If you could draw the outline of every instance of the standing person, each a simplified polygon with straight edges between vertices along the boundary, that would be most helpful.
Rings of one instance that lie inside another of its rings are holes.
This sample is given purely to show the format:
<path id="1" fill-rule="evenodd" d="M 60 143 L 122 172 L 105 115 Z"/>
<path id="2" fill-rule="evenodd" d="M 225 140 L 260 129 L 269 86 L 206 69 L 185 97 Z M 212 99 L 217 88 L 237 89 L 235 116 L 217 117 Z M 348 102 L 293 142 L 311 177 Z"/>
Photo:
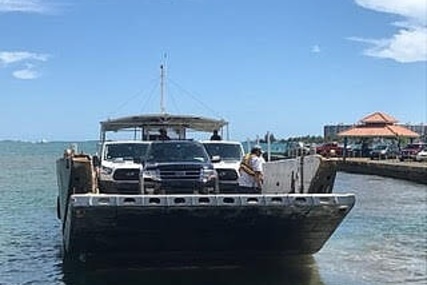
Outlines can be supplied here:
<path id="1" fill-rule="evenodd" d="M 255 145 L 251 150 L 251 152 L 244 157 L 240 165 L 239 171 L 240 175 L 239 180 L 239 188 L 241 192 L 246 193 L 260 193 L 261 191 L 263 180 L 263 166 L 264 160 L 262 157 L 262 149 L 259 145 Z"/>
<path id="2" fill-rule="evenodd" d="M 214 130 L 212 135 L 210 139 L 211 140 L 221 140 L 221 136 L 218 134 L 218 130 Z"/>
<path id="3" fill-rule="evenodd" d="M 167 134 L 166 130 L 162 128 L 162 129 L 159 130 L 159 140 L 170 140 L 169 136 Z"/>

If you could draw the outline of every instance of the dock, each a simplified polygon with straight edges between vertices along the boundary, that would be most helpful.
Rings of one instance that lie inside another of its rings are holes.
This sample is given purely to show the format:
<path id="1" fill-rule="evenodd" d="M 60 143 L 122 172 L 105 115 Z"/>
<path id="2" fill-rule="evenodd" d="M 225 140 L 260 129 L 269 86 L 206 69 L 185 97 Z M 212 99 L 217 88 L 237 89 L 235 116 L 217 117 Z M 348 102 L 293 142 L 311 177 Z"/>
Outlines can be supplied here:
<path id="1" fill-rule="evenodd" d="M 397 159 L 379 160 L 372 160 L 368 158 L 346 158 L 345 160 L 340 157 L 337 161 L 338 171 L 353 173 L 372 175 L 378 175 L 380 176 L 406 180 L 422 184 L 427 184 L 427 162 L 404 161 L 402 162 Z"/>

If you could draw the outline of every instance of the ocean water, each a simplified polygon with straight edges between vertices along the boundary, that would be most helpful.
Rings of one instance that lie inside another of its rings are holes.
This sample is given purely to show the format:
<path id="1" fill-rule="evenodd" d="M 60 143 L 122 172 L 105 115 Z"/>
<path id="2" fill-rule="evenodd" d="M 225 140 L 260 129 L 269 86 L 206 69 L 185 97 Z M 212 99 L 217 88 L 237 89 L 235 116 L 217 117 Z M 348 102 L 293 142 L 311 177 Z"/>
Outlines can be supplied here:
<path id="1" fill-rule="evenodd" d="M 5 141 L 0 144 L 0 284 L 38 284 L 42 285 L 63 284 L 183 284 L 187 285 L 204 284 L 253 284 L 340 285 L 427 284 L 427 186 L 410 182 L 373 176 L 338 173 L 334 192 L 355 192 L 357 199 L 356 205 L 320 252 L 310 257 L 285 259 L 279 264 L 260 264 L 249 268 L 237 267 L 196 267 L 156 269 L 150 268 L 140 268 L 131 265 L 110 267 L 70 267 L 63 263 L 61 252 L 61 240 L 60 223 L 56 216 L 56 203 L 57 189 L 55 169 L 55 161 L 71 143 L 47 143 L 9 142 Z M 94 153 L 96 146 L 95 142 L 78 143 L 79 151 Z"/>

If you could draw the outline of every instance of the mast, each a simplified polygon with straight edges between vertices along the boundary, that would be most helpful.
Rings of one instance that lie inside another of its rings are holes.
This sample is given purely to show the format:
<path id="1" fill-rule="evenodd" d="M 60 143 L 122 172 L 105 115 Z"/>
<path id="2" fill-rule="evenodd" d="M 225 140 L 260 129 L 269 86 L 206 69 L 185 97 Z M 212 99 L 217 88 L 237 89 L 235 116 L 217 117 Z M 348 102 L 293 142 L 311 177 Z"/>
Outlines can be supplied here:
<path id="1" fill-rule="evenodd" d="M 161 92 L 160 102 L 160 106 L 161 114 L 165 114 L 164 99 L 164 69 L 163 65 L 164 64 L 160 65 L 161 73 L 161 84 L 160 88 L 161 88 L 160 92 Z"/>

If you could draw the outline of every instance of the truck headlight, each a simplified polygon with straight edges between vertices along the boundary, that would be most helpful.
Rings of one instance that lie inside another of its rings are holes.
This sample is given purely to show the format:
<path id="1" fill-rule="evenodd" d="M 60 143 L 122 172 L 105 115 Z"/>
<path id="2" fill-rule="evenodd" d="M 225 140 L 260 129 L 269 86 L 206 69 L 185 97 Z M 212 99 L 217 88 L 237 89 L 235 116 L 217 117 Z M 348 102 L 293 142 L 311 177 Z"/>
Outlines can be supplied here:
<path id="1" fill-rule="evenodd" d="M 142 173 L 142 178 L 148 180 L 160 181 L 161 179 L 160 175 L 160 171 L 155 169 L 151 170 L 144 170 Z"/>
<path id="2" fill-rule="evenodd" d="M 108 167 L 102 166 L 101 169 L 101 174 L 107 175 L 111 175 L 113 171 L 113 169 Z"/>
<path id="3" fill-rule="evenodd" d="M 217 173 L 216 170 L 212 169 L 204 168 L 201 171 L 201 179 L 204 183 L 205 182 L 215 179 L 219 178 Z"/>

